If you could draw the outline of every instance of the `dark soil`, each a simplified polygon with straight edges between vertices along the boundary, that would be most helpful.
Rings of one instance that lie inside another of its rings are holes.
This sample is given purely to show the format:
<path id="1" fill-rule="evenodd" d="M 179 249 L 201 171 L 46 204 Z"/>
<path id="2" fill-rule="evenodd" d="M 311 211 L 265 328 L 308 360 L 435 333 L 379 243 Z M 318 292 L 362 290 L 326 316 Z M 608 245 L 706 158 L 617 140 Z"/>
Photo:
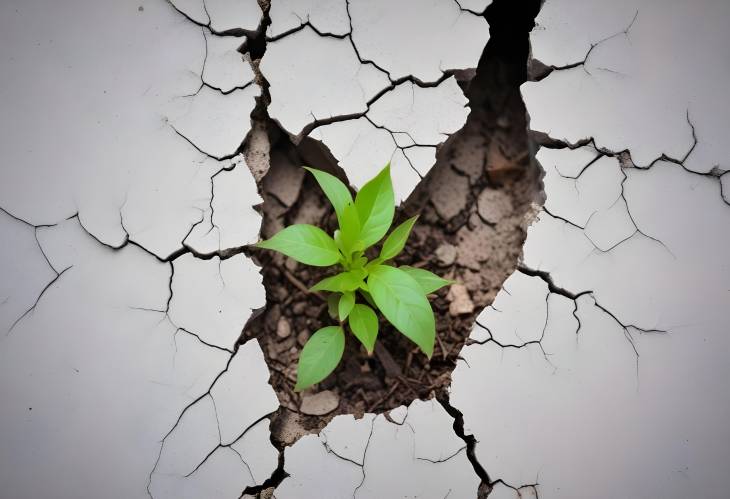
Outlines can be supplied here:
<path id="1" fill-rule="evenodd" d="M 459 352 L 466 343 L 477 315 L 491 303 L 507 277 L 514 271 L 520 257 L 528 223 L 543 200 L 539 168 L 531 159 L 525 111 L 518 87 L 526 79 L 527 35 L 537 10 L 531 14 L 500 11 L 505 2 L 495 2 L 487 17 L 503 17 L 499 30 L 492 29 L 492 37 L 473 78 L 459 81 L 470 101 L 471 113 L 465 126 L 440 148 L 434 168 L 396 213 L 397 223 L 417 213 L 421 216 L 404 251 L 395 263 L 422 267 L 459 283 L 440 291 L 431 298 L 437 325 L 437 341 L 431 362 L 410 341 L 382 320 L 375 355 L 369 357 L 356 339 L 349 335 L 343 359 L 335 373 L 304 394 L 293 392 L 299 351 L 313 332 L 334 322 L 328 315 L 325 296 L 308 292 L 309 287 L 334 271 L 302 265 L 271 251 L 251 250 L 251 254 L 262 267 L 268 306 L 249 321 L 240 340 L 258 338 L 271 371 L 271 381 L 283 408 L 273 420 L 273 438 L 282 444 L 293 443 L 292 423 L 303 431 L 317 431 L 336 415 L 386 411 L 420 398 L 445 395 Z M 308 138 L 296 145 L 269 119 L 266 124 L 271 145 L 271 168 L 261 182 L 263 224 L 262 237 L 266 238 L 293 223 L 313 223 L 332 233 L 337 225 L 333 210 L 310 175 L 305 175 L 301 166 L 308 165 L 327 170 L 345 180 L 345 176 L 324 146 Z M 328 389 L 340 399 L 337 409 L 323 417 L 298 415 L 302 396 Z"/>

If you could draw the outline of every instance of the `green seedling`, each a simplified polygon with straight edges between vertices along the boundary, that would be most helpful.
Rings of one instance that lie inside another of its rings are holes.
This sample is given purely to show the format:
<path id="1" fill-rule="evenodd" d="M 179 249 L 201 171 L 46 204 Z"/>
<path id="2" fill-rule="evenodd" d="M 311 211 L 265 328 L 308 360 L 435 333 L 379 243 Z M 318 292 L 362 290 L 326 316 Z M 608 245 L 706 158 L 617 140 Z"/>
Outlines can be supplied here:
<path id="1" fill-rule="evenodd" d="M 321 328 L 313 334 L 303 348 L 299 360 L 295 390 L 301 391 L 325 379 L 339 364 L 345 348 L 345 326 L 360 341 L 369 354 L 373 352 L 379 329 L 376 309 L 401 333 L 411 340 L 431 359 L 435 338 L 435 318 L 427 296 L 451 282 L 423 269 L 406 266 L 396 267 L 388 263 L 402 251 L 417 217 L 410 218 L 391 231 L 383 243 L 377 257 L 369 261 L 364 252 L 384 239 L 393 222 L 395 208 L 393 188 L 390 175 L 390 165 L 386 166 L 380 173 L 364 185 L 353 199 L 349 190 L 339 179 L 325 172 L 311 168 L 306 168 L 315 178 L 334 208 L 339 227 L 332 236 L 316 226 L 305 224 L 298 224 L 287 227 L 269 239 L 258 243 L 258 247 L 277 251 L 303 264 L 322 267 L 337 266 L 339 273 L 321 280 L 312 287 L 311 291 L 328 293 L 328 307 L 330 314 L 339 324 Z"/>

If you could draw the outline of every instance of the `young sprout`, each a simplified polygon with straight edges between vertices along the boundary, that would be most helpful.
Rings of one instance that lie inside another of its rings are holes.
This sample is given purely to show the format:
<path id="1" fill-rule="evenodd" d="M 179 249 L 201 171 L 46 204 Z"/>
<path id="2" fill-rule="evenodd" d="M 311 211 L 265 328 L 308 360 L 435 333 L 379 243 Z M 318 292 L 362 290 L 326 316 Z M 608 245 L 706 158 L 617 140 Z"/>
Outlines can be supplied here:
<path id="1" fill-rule="evenodd" d="M 339 179 L 325 172 L 311 168 L 306 168 L 315 178 L 334 208 L 339 226 L 332 236 L 316 226 L 305 224 L 297 224 L 285 228 L 269 239 L 258 243 L 258 247 L 277 251 L 303 264 L 322 267 L 337 266 L 340 272 L 317 283 L 310 290 L 329 292 L 328 303 L 331 316 L 339 320 L 339 324 L 321 328 L 312 335 L 301 351 L 297 372 L 296 391 L 301 391 L 325 379 L 338 365 L 345 350 L 345 325 L 371 355 L 378 335 L 377 310 L 401 333 L 411 340 L 430 358 L 433 352 L 435 337 L 435 321 L 433 312 L 426 296 L 451 282 L 426 270 L 405 266 L 396 267 L 388 263 L 402 251 L 417 217 L 410 218 L 391 231 L 383 243 L 377 257 L 369 262 L 364 251 L 381 241 L 391 227 L 395 211 L 394 197 L 389 164 L 384 169 L 362 187 L 353 200 L 349 190 Z"/>

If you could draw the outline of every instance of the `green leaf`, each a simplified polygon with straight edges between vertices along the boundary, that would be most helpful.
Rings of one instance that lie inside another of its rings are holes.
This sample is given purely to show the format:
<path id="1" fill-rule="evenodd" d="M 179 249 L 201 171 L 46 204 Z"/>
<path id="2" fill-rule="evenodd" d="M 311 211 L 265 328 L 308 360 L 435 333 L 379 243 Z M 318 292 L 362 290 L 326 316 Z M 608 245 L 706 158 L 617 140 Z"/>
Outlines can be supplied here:
<path id="1" fill-rule="evenodd" d="M 379 257 L 380 260 L 383 261 L 391 259 L 398 255 L 403 249 L 408 238 L 411 230 L 418 217 L 419 216 L 413 216 L 394 229 L 386 239 L 382 247 Z"/>
<path id="2" fill-rule="evenodd" d="M 447 285 L 453 284 L 453 281 L 447 280 L 429 271 L 423 269 L 406 266 L 401 266 L 399 269 L 411 276 L 422 288 L 424 294 L 430 294 Z"/>
<path id="3" fill-rule="evenodd" d="M 399 331 L 418 345 L 425 354 L 430 358 L 432 354 L 435 340 L 435 322 L 432 309 L 419 284 L 407 273 L 399 269 L 385 265 L 381 265 L 372 269 L 368 279 L 369 292 L 377 306 L 390 323 Z"/>
<path id="4" fill-rule="evenodd" d="M 321 229 L 312 225 L 304 224 L 297 224 L 285 228 L 269 239 L 256 244 L 258 247 L 277 251 L 302 263 L 314 266 L 332 266 L 340 260 L 340 254 L 333 239 Z"/>
<path id="5" fill-rule="evenodd" d="M 347 318 L 353 308 L 355 304 L 355 295 L 353 291 L 344 292 L 340 298 L 338 306 L 338 312 L 339 318 L 342 322 Z"/>
<path id="6" fill-rule="evenodd" d="M 383 170 L 360 189 L 356 196 L 355 203 L 361 224 L 361 238 L 366 248 L 378 242 L 386 233 L 392 223 L 394 214 L 394 196 L 390 173 L 390 164 L 387 164 Z"/>
<path id="7" fill-rule="evenodd" d="M 343 210 L 343 215 L 339 221 L 340 225 L 340 235 L 343 248 L 348 259 L 353 252 L 364 249 L 362 242 L 360 242 L 361 224 L 357 210 L 353 203 L 348 203 Z"/>
<path id="8" fill-rule="evenodd" d="M 334 207 L 340 226 L 342 222 L 345 206 L 349 203 L 353 203 L 352 197 L 347 187 L 338 179 L 332 175 L 323 171 L 308 167 L 304 167 L 313 175 L 323 191 Z"/>
<path id="9" fill-rule="evenodd" d="M 353 333 L 364 346 L 369 354 L 373 354 L 374 346 L 378 332 L 378 320 L 376 314 L 369 306 L 356 303 L 349 316 L 349 326 Z"/>
<path id="10" fill-rule="evenodd" d="M 297 380 L 294 391 L 300 391 L 307 388 L 324 379 L 336 368 L 344 352 L 345 342 L 344 329 L 340 326 L 329 326 L 320 329 L 309 339 L 302 349 L 299 360 L 297 372 Z"/>
<path id="11" fill-rule="evenodd" d="M 352 270 L 340 273 L 334 276 L 328 277 L 315 284 L 311 289 L 311 291 L 321 291 L 340 292 L 353 291 L 359 288 L 366 276 L 366 272 L 362 269 L 352 269 Z"/>

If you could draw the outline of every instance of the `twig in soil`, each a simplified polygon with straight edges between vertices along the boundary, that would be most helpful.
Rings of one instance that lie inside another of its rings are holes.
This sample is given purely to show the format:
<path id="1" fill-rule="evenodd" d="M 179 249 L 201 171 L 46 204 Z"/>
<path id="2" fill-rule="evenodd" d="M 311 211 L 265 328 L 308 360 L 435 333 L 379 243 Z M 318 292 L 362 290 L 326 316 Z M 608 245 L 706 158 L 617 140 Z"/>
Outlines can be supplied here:
<path id="1" fill-rule="evenodd" d="M 284 270 L 284 274 L 287 279 L 295 286 L 300 290 L 306 294 L 312 294 L 316 296 L 325 303 L 326 299 L 318 292 L 311 291 L 298 279 L 287 270 Z"/>
<path id="2" fill-rule="evenodd" d="M 447 360 L 447 352 L 441 339 L 439 335 L 437 333 L 436 338 L 437 340 L 441 350 L 442 356 L 444 360 Z"/>
<path id="3" fill-rule="evenodd" d="M 414 380 L 410 380 L 407 378 L 403 376 L 399 376 L 398 378 L 409 391 L 413 393 L 415 397 L 419 397 L 419 395 L 417 391 L 412 387 L 410 381 L 416 381 Z"/>
<path id="4" fill-rule="evenodd" d="M 396 380 L 392 386 L 384 396 L 379 399 L 367 409 L 367 412 L 371 412 L 380 406 L 383 402 L 387 401 L 390 397 L 396 390 L 400 384 L 400 380 L 396 378 Z"/>
<path id="5" fill-rule="evenodd" d="M 393 378 L 397 378 L 403 375 L 399 365 L 395 361 L 389 352 L 385 349 L 381 343 L 376 343 L 375 348 L 375 353 L 378 358 L 386 371 L 386 375 Z"/>

